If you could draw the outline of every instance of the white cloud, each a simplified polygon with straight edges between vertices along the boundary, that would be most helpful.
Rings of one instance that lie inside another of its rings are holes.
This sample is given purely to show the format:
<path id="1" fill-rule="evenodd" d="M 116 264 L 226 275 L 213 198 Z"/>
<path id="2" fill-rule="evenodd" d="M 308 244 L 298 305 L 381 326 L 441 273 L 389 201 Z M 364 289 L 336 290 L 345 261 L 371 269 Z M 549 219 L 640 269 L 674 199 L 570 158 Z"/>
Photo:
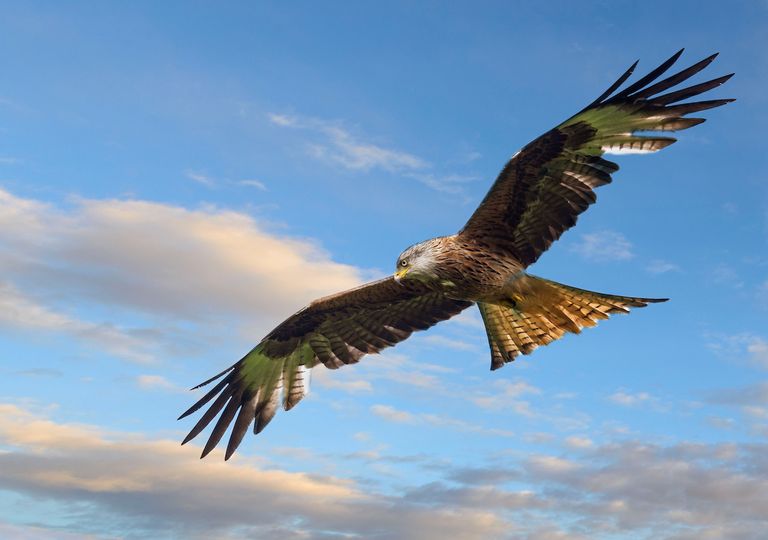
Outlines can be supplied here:
<path id="1" fill-rule="evenodd" d="M 578 254 L 585 259 L 600 262 L 624 261 L 631 259 L 635 256 L 632 250 L 632 245 L 624 235 L 615 231 L 603 230 L 590 233 L 582 234 L 579 242 L 571 245 L 569 250 Z"/>
<path id="2" fill-rule="evenodd" d="M 314 140 L 307 145 L 309 155 L 317 159 L 338 165 L 350 170 L 365 170 L 380 169 L 399 174 L 415 180 L 436 191 L 455 195 L 463 193 L 463 184 L 476 180 L 475 176 L 451 174 L 438 174 L 432 171 L 432 165 L 426 160 L 411 153 L 386 147 L 376 144 L 362 141 L 337 123 L 319 119 L 270 113 L 266 115 L 272 124 L 280 127 L 304 130 L 313 136 Z"/>
<path id="3" fill-rule="evenodd" d="M 373 386 L 371 382 L 363 379 L 355 378 L 349 373 L 354 373 L 354 371 L 344 371 L 319 369 L 312 371 L 312 384 L 324 388 L 341 390 L 349 393 L 372 392 Z"/>
<path id="4" fill-rule="evenodd" d="M 477 349 L 476 345 L 462 340 L 451 338 L 437 334 L 431 334 L 422 338 L 422 341 L 438 347 L 443 347 L 455 350 L 467 351 Z"/>
<path id="5" fill-rule="evenodd" d="M 650 261 L 646 268 L 647 271 L 652 274 L 662 274 L 672 272 L 680 272 L 681 268 L 676 264 L 664 260 L 657 259 Z"/>
<path id="6" fill-rule="evenodd" d="M 768 341 L 761 336 L 749 332 L 727 335 L 716 335 L 710 336 L 710 341 L 706 346 L 718 355 L 739 360 L 745 360 L 753 365 L 764 369 L 768 369 Z"/>
<path id="7" fill-rule="evenodd" d="M 498 537 L 505 529 L 505 522 L 490 511 L 469 506 L 457 510 L 414 504 L 406 499 L 365 491 L 352 481 L 334 477 L 261 468 L 257 462 L 241 458 L 227 463 L 211 460 L 199 461 L 195 450 L 179 446 L 177 441 L 150 440 L 123 433 L 106 433 L 93 427 L 56 423 L 43 416 L 13 405 L 0 405 L 0 443 L 5 447 L 0 456 L 0 480 L 5 490 L 28 495 L 30 508 L 41 500 L 80 504 L 78 515 L 72 517 L 70 528 L 77 529 L 77 518 L 82 519 L 82 527 L 87 531 L 89 523 L 109 521 L 114 531 L 125 528 L 138 537 L 306 539 L 325 538 L 328 531 L 335 531 L 334 536 L 363 538 L 374 535 L 385 540 L 435 540 L 448 537 L 465 540 L 481 537 Z"/>
<path id="8" fill-rule="evenodd" d="M 141 389 L 148 390 L 159 390 L 175 392 L 185 391 L 184 389 L 172 383 L 163 376 L 154 374 L 144 374 L 136 377 L 136 383 Z"/>
<path id="9" fill-rule="evenodd" d="M 276 125 L 284 127 L 292 127 L 298 125 L 298 121 L 295 117 L 287 115 L 276 114 L 272 113 L 268 113 L 267 116 L 270 121 L 271 122 Z"/>
<path id="10" fill-rule="evenodd" d="M 261 181 L 254 179 L 245 179 L 238 181 L 238 184 L 241 185 L 255 188 L 262 191 L 267 191 L 266 185 Z"/>
<path id="11" fill-rule="evenodd" d="M 371 412 L 376 415 L 390 422 L 415 425 L 426 424 L 436 427 L 454 429 L 459 431 L 472 432 L 495 436 L 513 436 L 512 432 L 505 430 L 493 428 L 487 428 L 455 418 L 446 416 L 427 413 L 412 413 L 398 409 L 388 405 L 376 404 L 371 407 Z"/>
<path id="12" fill-rule="evenodd" d="M 720 263 L 709 269 L 710 278 L 714 283 L 734 288 L 742 288 L 744 283 L 736 269 L 731 265 L 724 263 Z"/>
<path id="13" fill-rule="evenodd" d="M 392 406 L 379 404 L 371 406 L 371 412 L 385 420 L 397 423 L 405 423 L 412 424 L 417 422 L 417 418 L 415 415 L 408 412 L 396 409 Z"/>
<path id="14" fill-rule="evenodd" d="M 630 407 L 652 402 L 656 400 L 652 395 L 646 392 L 637 392 L 633 393 L 623 390 L 619 390 L 607 397 L 609 400 L 617 404 Z"/>
<path id="15" fill-rule="evenodd" d="M 578 449 L 590 448 L 594 445 L 593 441 L 586 437 L 571 436 L 565 439 L 565 443 L 569 448 Z"/>
<path id="16" fill-rule="evenodd" d="M 390 149 L 377 145 L 359 141 L 348 131 L 335 123 L 313 118 L 300 118 L 293 116 L 269 113 L 268 118 L 276 126 L 303 129 L 322 135 L 324 142 L 310 145 L 310 154 L 317 158 L 332 161 L 346 168 L 354 170 L 368 170 L 374 168 L 381 168 L 390 172 L 401 171 L 414 171 L 426 168 L 430 165 L 420 158 L 409 153 Z"/>
<path id="17" fill-rule="evenodd" d="M 457 195 L 464 193 L 463 185 L 470 182 L 476 181 L 479 177 L 473 176 L 451 174 L 453 175 L 436 175 L 432 173 L 408 173 L 407 176 L 416 180 L 428 187 L 440 192 Z"/>
<path id="18" fill-rule="evenodd" d="M 211 188 L 216 186 L 216 182 L 215 179 L 201 172 L 189 170 L 185 172 L 185 176 L 190 179 L 204 186 Z"/>
<path id="19" fill-rule="evenodd" d="M 537 395 L 541 393 L 540 389 L 521 379 L 514 380 L 516 381 L 502 380 L 496 381 L 493 385 L 496 390 L 495 394 L 490 394 L 484 393 L 480 395 L 471 396 L 470 399 L 474 404 L 484 409 L 500 411 L 498 410 L 512 411 L 520 415 L 530 417 L 535 416 L 528 402 L 520 399 L 524 395 Z"/>
<path id="20" fill-rule="evenodd" d="M 358 268 L 333 262 L 328 254 L 312 241 L 271 233 L 265 226 L 246 214 L 211 207 L 193 210 L 171 205 L 137 200 L 76 200 L 73 208 L 59 209 L 34 200 L 22 199 L 0 189 L 0 261 L 6 278 L 20 291 L 40 298 L 55 297 L 62 303 L 95 301 L 113 308 L 122 307 L 155 316 L 167 315 L 192 321 L 207 317 L 236 316 L 252 321 L 269 320 L 288 315 L 313 299 L 357 285 L 362 281 Z M 38 316 L 53 324 L 54 314 L 41 312 Z"/>
<path id="21" fill-rule="evenodd" d="M 91 323 L 49 308 L 24 295 L 11 284 L 0 282 L 0 327 L 10 327 L 27 331 L 43 331 L 70 334 L 110 353 L 128 360 L 141 363 L 150 362 L 153 358 L 154 342 L 137 329 L 124 329 L 107 322 Z"/>

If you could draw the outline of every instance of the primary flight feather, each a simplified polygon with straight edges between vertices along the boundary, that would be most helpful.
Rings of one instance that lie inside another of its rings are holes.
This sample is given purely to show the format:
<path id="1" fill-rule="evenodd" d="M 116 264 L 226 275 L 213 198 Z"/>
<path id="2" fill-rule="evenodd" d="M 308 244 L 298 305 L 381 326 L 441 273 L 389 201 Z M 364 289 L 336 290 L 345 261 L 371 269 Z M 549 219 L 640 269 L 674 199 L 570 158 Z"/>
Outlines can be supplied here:
<path id="1" fill-rule="evenodd" d="M 238 362 L 197 387 L 222 379 L 179 418 L 183 418 L 211 403 L 181 444 L 192 440 L 218 416 L 201 456 L 205 457 L 220 441 L 232 423 L 225 459 L 229 459 L 252 424 L 254 433 L 262 431 L 281 406 L 288 411 L 308 392 L 307 370 L 321 364 L 332 370 L 405 340 L 416 330 L 424 330 L 477 303 L 485 326 L 491 351 L 491 369 L 497 369 L 521 354 L 526 354 L 571 332 L 577 333 L 614 313 L 665 299 L 629 297 L 587 291 L 530 275 L 524 271 L 597 199 L 593 189 L 608 183 L 619 166 L 601 157 L 605 154 L 652 153 L 676 141 L 660 132 L 683 130 L 703 122 L 704 118 L 691 118 L 686 115 L 727 104 L 732 98 L 679 103 L 725 83 L 733 74 L 671 91 L 710 64 L 716 54 L 662 80 L 654 82 L 679 59 L 682 49 L 647 75 L 617 92 L 634 71 L 637 61 L 612 86 L 580 112 L 531 142 L 510 159 L 473 215 L 458 234 L 428 240 L 407 248 L 397 259 L 395 275 L 317 300 L 280 324 Z"/>

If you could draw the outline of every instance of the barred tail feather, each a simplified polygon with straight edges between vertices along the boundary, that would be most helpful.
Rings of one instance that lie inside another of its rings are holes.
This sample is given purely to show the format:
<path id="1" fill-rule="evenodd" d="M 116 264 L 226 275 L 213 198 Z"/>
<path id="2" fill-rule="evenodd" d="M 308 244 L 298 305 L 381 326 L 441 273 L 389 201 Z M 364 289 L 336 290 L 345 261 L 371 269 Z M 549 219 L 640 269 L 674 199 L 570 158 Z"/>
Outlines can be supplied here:
<path id="1" fill-rule="evenodd" d="M 529 354 L 538 347 L 559 339 L 567 332 L 580 333 L 582 328 L 595 326 L 599 320 L 607 319 L 612 313 L 628 313 L 630 307 L 643 307 L 650 303 L 663 302 L 667 300 L 613 295 L 589 291 L 561 284 L 526 274 L 511 285 L 507 295 L 496 303 L 477 303 L 485 325 L 491 351 L 491 369 L 495 370 L 512 361 L 520 354 Z"/>

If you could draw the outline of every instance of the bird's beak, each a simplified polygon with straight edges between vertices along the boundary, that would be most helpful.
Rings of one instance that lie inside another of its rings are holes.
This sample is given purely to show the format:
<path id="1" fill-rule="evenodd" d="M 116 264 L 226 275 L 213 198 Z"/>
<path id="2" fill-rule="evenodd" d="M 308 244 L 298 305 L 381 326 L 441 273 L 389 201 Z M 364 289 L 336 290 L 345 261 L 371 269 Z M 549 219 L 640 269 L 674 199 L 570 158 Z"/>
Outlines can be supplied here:
<path id="1" fill-rule="evenodd" d="M 402 279 L 403 279 L 410 269 L 410 267 L 405 267 L 407 268 L 398 269 L 394 274 L 394 278 L 397 283 L 400 283 Z"/>

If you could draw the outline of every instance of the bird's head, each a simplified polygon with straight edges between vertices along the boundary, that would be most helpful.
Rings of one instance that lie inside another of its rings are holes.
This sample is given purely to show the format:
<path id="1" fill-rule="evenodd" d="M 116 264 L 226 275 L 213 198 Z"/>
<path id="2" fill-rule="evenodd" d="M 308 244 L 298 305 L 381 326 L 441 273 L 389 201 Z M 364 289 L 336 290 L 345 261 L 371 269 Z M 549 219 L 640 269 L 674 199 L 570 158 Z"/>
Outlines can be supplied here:
<path id="1" fill-rule="evenodd" d="M 429 281 L 437 278 L 435 271 L 437 263 L 437 239 L 431 239 L 412 246 L 403 251 L 397 259 L 394 278 L 398 283 L 405 279 L 413 279 L 421 281 Z"/>

